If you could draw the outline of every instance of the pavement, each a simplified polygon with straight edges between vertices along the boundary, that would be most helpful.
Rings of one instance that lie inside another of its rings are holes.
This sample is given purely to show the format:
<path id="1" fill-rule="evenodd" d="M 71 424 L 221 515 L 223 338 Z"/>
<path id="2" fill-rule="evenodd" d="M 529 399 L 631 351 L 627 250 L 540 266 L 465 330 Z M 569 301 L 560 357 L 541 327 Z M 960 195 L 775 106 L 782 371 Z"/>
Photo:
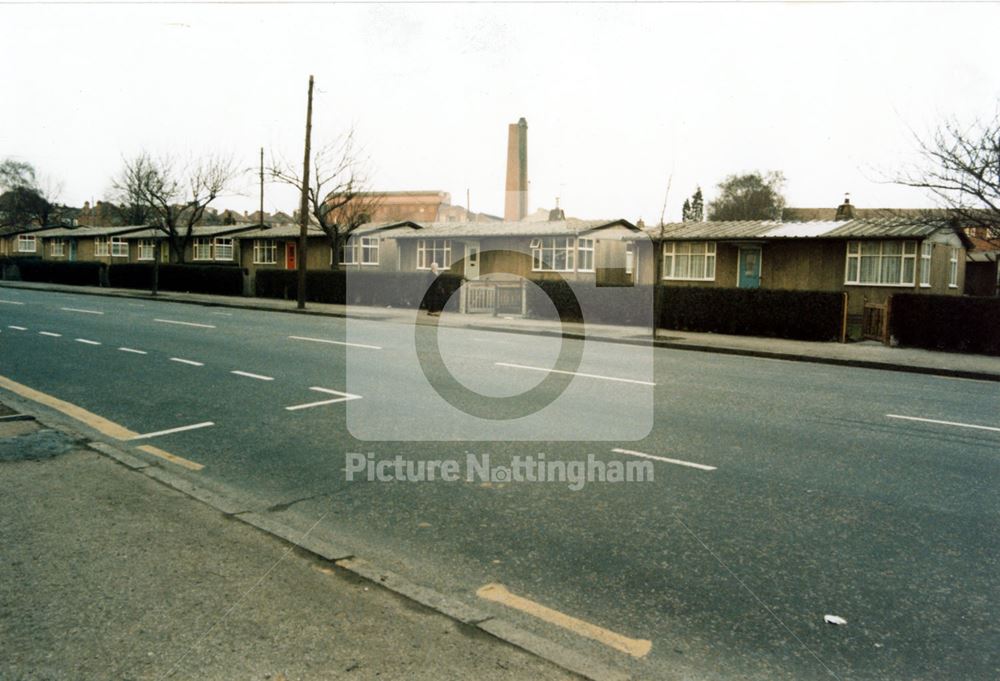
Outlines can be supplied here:
<path id="1" fill-rule="evenodd" d="M 1000 381 L 1000 357 L 962 353 L 937 352 L 916 348 L 891 347 L 875 341 L 845 343 L 804 341 L 657 329 L 654 344 L 660 347 L 871 368 L 986 380 Z M 446 313 L 433 322 L 439 325 L 474 329 L 546 335 L 585 336 L 589 339 L 625 343 L 650 343 L 651 335 L 648 329 L 604 324 L 564 324 L 543 320 Z M 167 301 L 257 310 L 412 323 L 415 315 L 410 310 L 315 303 L 307 303 L 307 310 L 298 310 L 295 301 L 161 291 L 156 298 Z M 0 287 L 22 288 L 141 299 L 151 299 L 148 291 L 24 282 L 0 281 Z M 423 313 L 416 316 L 417 323 L 430 323 Z"/>
<path id="2" fill-rule="evenodd" d="M 231 679 L 283 681 L 302 679 L 566 679 L 579 678 L 466 624 L 433 611 L 338 566 L 193 499 L 94 450 L 76 435 L 24 416 L 0 403 L 0 641 L 0 678 L 13 680 L 46 679 Z"/>
<path id="3" fill-rule="evenodd" d="M 777 681 L 1000 678 L 1000 563 L 1000 386 L 996 382 L 845 366 L 443 325 L 434 346 L 425 343 L 431 327 L 385 319 L 306 315 L 7 287 L 0 297 L 0 388 L 4 400 L 120 452 L 144 475 L 201 500 L 234 520 L 252 524 L 443 614 L 593 678 Z M 654 475 L 628 482 L 515 479 L 519 458 L 543 456 L 557 472 L 591 459 L 602 466 L 648 462 Z M 469 459 L 489 455 L 494 475 L 413 481 L 406 472 Z M 359 454 L 364 462 L 402 469 L 388 480 L 348 473 Z"/>

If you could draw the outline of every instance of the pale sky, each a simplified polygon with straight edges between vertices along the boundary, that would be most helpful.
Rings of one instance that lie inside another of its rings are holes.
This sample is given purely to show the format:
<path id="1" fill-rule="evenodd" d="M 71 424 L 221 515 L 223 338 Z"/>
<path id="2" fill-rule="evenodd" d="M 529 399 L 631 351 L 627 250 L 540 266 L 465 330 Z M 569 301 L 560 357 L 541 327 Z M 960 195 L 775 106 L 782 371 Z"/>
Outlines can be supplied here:
<path id="1" fill-rule="evenodd" d="M 64 185 L 60 201 L 73 205 L 104 197 L 123 156 L 145 149 L 189 158 L 205 151 L 232 153 L 248 168 L 256 164 L 259 147 L 301 163 L 307 78 L 316 76 L 314 144 L 353 127 L 371 162 L 376 190 L 447 190 L 463 206 L 469 189 L 472 209 L 502 215 L 507 125 L 524 116 L 529 126 L 530 209 L 552 206 L 557 195 L 569 216 L 659 220 L 668 178 L 672 176 L 666 218 L 679 219 L 681 203 L 700 183 L 709 199 L 725 175 L 755 169 L 784 171 L 789 206 L 835 206 L 848 190 L 859 207 L 933 206 L 924 194 L 882 182 L 914 157 L 912 130 L 925 134 L 948 115 L 966 119 L 994 115 L 1000 93 L 996 30 L 1000 23 L 1000 4 L 856 3 L 499 4 L 442 4 L 0 5 L 0 156 L 25 160 Z M 268 185 L 264 208 L 291 212 L 298 205 L 293 191 Z M 255 210 L 256 185 L 249 176 L 240 195 L 224 198 L 215 207 Z"/>

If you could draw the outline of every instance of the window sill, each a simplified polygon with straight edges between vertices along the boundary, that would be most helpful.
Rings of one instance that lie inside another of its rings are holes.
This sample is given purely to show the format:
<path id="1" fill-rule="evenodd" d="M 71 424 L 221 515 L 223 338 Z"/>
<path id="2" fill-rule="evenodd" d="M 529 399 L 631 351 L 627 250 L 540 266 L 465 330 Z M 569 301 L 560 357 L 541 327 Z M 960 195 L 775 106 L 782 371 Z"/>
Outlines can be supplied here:
<path id="1" fill-rule="evenodd" d="M 922 283 L 918 286 L 921 288 L 932 288 L 932 285 L 930 284 L 924 284 Z"/>
<path id="2" fill-rule="evenodd" d="M 913 283 L 896 284 L 876 283 L 868 283 L 846 282 L 843 284 L 846 286 L 866 287 L 873 288 L 913 288 L 917 286 Z"/>
<path id="3" fill-rule="evenodd" d="M 688 278 L 666 277 L 662 277 L 662 281 L 690 282 L 714 282 L 716 278 Z"/>

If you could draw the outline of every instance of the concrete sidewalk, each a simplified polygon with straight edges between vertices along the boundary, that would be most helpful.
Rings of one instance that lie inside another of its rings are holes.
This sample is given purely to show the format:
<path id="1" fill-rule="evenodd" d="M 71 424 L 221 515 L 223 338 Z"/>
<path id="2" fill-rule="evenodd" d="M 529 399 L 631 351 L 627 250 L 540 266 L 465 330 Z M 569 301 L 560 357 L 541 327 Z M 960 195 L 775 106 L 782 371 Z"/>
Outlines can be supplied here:
<path id="1" fill-rule="evenodd" d="M 0 679 L 228 679 L 286 681 L 297 679 L 569 679 L 577 677 L 474 628 L 427 609 L 226 515 L 95 452 L 69 434 L 20 417 L 0 403 Z"/>
<path id="2" fill-rule="evenodd" d="M 660 347 L 880 369 L 984 380 L 1000 381 L 1000 357 L 931 351 L 912 348 L 888 347 L 873 341 L 856 343 L 816 342 L 692 332 L 659 329 L 653 341 L 649 329 L 599 324 L 561 324 L 557 321 L 444 313 L 438 318 L 430 318 L 424 313 L 406 309 L 308 303 L 306 311 L 297 310 L 295 301 L 188 293 L 162 292 L 154 298 L 146 291 L 22 282 L 0 281 L 0 287 L 53 291 L 79 294 L 162 300 L 173 302 L 269 311 L 376 320 L 406 324 L 419 323 L 436 323 L 443 326 L 543 335 L 567 335 L 601 341 L 640 344 L 652 343 Z"/>

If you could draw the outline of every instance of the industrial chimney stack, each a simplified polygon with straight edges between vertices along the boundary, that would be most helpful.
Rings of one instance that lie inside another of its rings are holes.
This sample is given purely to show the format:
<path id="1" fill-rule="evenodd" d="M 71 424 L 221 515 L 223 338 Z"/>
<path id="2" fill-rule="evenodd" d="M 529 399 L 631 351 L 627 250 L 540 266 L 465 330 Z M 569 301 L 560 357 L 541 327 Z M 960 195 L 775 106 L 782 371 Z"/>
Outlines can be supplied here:
<path id="1" fill-rule="evenodd" d="M 522 116 L 517 124 L 510 124 L 509 128 L 504 221 L 521 221 L 528 215 L 527 138 L 527 122 Z"/>

